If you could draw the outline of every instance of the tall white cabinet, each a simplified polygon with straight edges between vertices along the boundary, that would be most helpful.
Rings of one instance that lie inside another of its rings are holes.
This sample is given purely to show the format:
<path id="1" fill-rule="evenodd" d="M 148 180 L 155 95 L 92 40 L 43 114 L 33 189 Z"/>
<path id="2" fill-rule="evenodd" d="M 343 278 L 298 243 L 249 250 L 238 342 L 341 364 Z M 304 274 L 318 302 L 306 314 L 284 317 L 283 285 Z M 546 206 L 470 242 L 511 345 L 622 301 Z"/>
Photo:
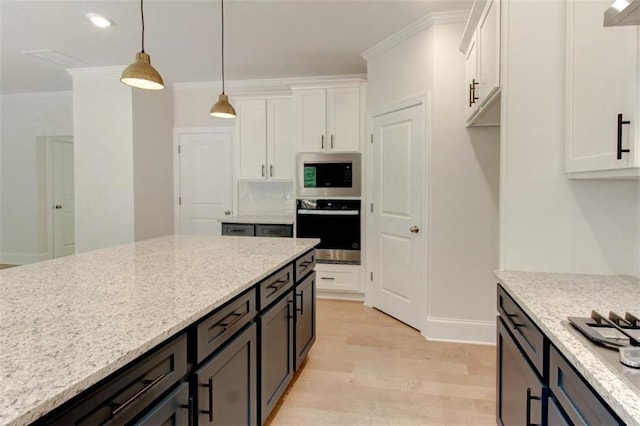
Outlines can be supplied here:
<path id="1" fill-rule="evenodd" d="M 638 151 L 638 79 L 640 75 L 638 63 L 639 34 L 637 26 L 603 27 L 603 12 L 611 4 L 609 0 L 586 1 L 572 0 L 567 2 L 566 115 L 566 146 L 565 169 L 570 178 L 627 178 L 640 176 L 640 155 Z"/>
<path id="2" fill-rule="evenodd" d="M 253 97 L 235 100 L 237 115 L 235 130 L 236 160 L 236 175 L 237 179 L 256 180 L 292 180 L 294 176 L 294 166 L 295 148 L 293 138 L 293 102 L 291 96 L 274 96 L 270 97 Z"/>
<path id="3" fill-rule="evenodd" d="M 356 152 L 360 151 L 361 127 L 361 82 L 357 82 L 333 87 L 293 87 L 295 131 L 299 152 Z"/>

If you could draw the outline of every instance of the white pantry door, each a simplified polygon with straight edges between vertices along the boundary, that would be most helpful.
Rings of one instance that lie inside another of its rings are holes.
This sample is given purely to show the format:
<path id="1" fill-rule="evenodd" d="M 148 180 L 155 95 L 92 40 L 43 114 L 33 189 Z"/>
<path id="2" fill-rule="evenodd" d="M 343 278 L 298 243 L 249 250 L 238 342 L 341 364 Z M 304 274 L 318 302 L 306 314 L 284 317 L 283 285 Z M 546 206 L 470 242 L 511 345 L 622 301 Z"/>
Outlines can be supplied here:
<path id="1" fill-rule="evenodd" d="M 52 140 L 52 152 L 53 202 L 53 257 L 59 257 L 74 254 L 75 250 L 74 217 L 74 148 L 72 142 L 57 140 Z"/>
<path id="2" fill-rule="evenodd" d="M 407 324 L 417 329 L 421 329 L 421 317 L 423 313 L 425 285 L 421 268 L 426 258 L 423 252 L 422 201 L 424 197 L 425 149 L 426 139 L 425 135 L 424 104 L 420 104 L 381 115 L 373 118 L 373 137 L 372 198 L 373 204 L 372 225 L 373 285 L 373 306 Z"/>
<path id="3" fill-rule="evenodd" d="M 182 133 L 178 135 L 179 141 L 179 185 L 180 207 L 180 233 L 187 234 L 221 235 L 221 225 L 218 219 L 224 217 L 226 211 L 231 211 L 232 205 L 232 137 L 230 133 Z"/>

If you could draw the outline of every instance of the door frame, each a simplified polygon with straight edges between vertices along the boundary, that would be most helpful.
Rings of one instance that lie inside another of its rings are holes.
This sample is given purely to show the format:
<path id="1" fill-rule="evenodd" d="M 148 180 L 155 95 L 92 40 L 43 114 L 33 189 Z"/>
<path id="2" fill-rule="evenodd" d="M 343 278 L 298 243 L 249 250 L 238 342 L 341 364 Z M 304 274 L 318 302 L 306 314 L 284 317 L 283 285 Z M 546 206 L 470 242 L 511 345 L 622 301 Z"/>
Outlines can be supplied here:
<path id="1" fill-rule="evenodd" d="M 425 285 L 419 287 L 419 325 L 421 334 L 425 336 L 428 313 L 428 299 L 430 291 L 429 281 L 430 245 L 430 229 L 431 217 L 429 213 L 430 199 L 430 176 L 431 170 L 429 161 L 431 148 L 431 92 L 427 91 L 403 98 L 395 102 L 371 109 L 367 113 L 367 133 L 373 137 L 373 123 L 375 118 L 384 115 L 416 106 L 422 105 L 424 109 L 424 147 L 422 163 L 426 170 L 423 174 L 423 180 L 422 184 L 424 193 L 420 199 L 422 215 L 419 225 L 423 239 L 418 246 L 421 252 L 420 257 L 424 260 L 420 264 L 418 279 Z M 374 258 L 374 221 L 370 206 L 373 200 L 373 189 L 372 185 L 374 160 L 373 143 L 370 138 L 365 150 L 366 158 L 366 170 L 365 174 L 367 183 L 365 192 L 366 203 L 362 210 L 367 235 L 365 260 L 366 264 L 366 273 L 363 278 L 368 285 L 361 286 L 365 289 L 365 306 L 374 307 L 374 280 L 372 266 L 377 264 L 377 259 Z"/>
<path id="2" fill-rule="evenodd" d="M 222 127 L 173 127 L 173 175 L 174 189 L 173 194 L 174 198 L 173 202 L 174 208 L 174 234 L 181 234 L 181 210 L 179 202 L 180 192 L 180 157 L 178 151 L 180 136 L 184 134 L 197 134 L 202 133 L 227 135 L 231 138 L 232 150 L 232 162 L 231 166 L 232 172 L 232 187 L 236 183 L 236 170 L 233 157 L 235 155 L 233 150 L 235 126 L 226 126 Z M 232 207 L 233 211 L 237 211 L 237 191 L 232 188 Z"/>
<path id="3" fill-rule="evenodd" d="M 73 136 L 69 135 L 65 135 L 63 136 L 48 136 L 44 137 L 45 148 L 46 152 L 46 201 L 47 233 L 46 237 L 47 243 L 47 250 L 46 259 L 52 259 L 54 256 L 54 214 L 53 210 L 54 196 L 53 169 L 54 168 L 53 147 L 53 143 L 57 141 L 71 143 L 73 146 Z M 74 159 L 74 169 L 75 167 L 75 157 Z"/>

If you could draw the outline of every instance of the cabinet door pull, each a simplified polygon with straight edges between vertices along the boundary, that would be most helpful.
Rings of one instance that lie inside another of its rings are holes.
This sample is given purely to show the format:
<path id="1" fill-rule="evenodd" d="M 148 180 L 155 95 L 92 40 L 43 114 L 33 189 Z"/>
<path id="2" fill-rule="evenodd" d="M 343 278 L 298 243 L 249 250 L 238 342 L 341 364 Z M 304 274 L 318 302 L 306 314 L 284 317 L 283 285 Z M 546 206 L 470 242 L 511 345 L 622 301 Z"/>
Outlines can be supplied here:
<path id="1" fill-rule="evenodd" d="M 193 417 L 194 399 L 193 397 L 189 397 L 188 402 L 188 404 L 182 404 L 181 403 L 180 408 L 187 409 L 188 411 L 188 426 L 193 426 Z"/>
<path id="2" fill-rule="evenodd" d="M 270 165 L 269 168 L 269 176 L 272 177 L 273 177 L 273 165 Z"/>
<path id="3" fill-rule="evenodd" d="M 121 411 L 134 402 L 134 401 L 159 382 L 166 376 L 163 374 L 152 380 L 142 380 L 141 383 L 146 384 L 143 388 L 128 399 L 128 400 L 121 404 L 114 402 L 112 404 L 112 416 L 118 415 Z"/>
<path id="4" fill-rule="evenodd" d="M 214 422 L 213 421 L 213 379 L 214 378 L 210 377 L 207 384 L 201 385 L 203 387 L 208 388 L 208 394 L 209 410 L 200 410 L 199 413 L 204 414 L 208 414 L 209 422 L 210 423 Z"/>
<path id="5" fill-rule="evenodd" d="M 330 146 L 332 150 L 334 147 L 334 136 L 335 135 L 331 134 L 330 139 Z"/>
<path id="6" fill-rule="evenodd" d="M 296 308 L 296 311 L 301 313 L 300 314 L 300 315 L 304 315 L 303 309 L 304 303 L 304 298 L 303 300 L 304 294 L 305 293 L 301 292 L 299 293 L 295 293 L 296 297 L 299 297 L 299 308 Z"/>
<path id="7" fill-rule="evenodd" d="M 324 135 L 321 135 L 321 149 L 324 150 Z"/>
<path id="8" fill-rule="evenodd" d="M 531 392 L 531 388 L 527 388 L 526 401 L 526 426 L 540 426 L 540 425 L 532 423 L 531 422 L 531 400 L 541 400 L 541 398 L 536 396 L 533 396 Z"/>
<path id="9" fill-rule="evenodd" d="M 476 82 L 475 77 L 473 80 L 472 78 L 471 91 L 471 102 L 472 104 L 476 102 L 479 98 L 476 95 L 476 88 L 479 84 L 479 82 Z"/>
<path id="10" fill-rule="evenodd" d="M 265 177 L 265 166 L 266 165 L 262 164 L 261 175 L 263 177 Z"/>
<path id="11" fill-rule="evenodd" d="M 622 149 L 622 126 L 631 124 L 629 120 L 623 120 L 623 114 L 618 114 L 617 119 L 617 159 L 620 160 L 622 159 L 622 153 L 627 153 L 631 151 L 628 149 Z"/>

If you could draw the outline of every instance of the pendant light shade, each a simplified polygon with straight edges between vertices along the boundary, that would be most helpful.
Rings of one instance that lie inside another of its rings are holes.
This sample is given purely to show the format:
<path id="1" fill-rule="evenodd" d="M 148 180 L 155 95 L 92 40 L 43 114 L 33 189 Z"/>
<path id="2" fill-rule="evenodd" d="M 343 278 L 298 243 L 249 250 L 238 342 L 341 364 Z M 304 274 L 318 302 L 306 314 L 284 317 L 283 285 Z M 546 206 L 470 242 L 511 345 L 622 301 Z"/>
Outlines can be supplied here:
<path id="1" fill-rule="evenodd" d="M 232 105 L 228 102 L 228 96 L 223 93 L 219 95 L 219 100 L 213 106 L 210 111 L 210 115 L 220 118 L 236 118 L 236 112 Z"/>
<path id="2" fill-rule="evenodd" d="M 219 96 L 218 102 L 215 103 L 211 109 L 209 114 L 214 117 L 221 118 L 236 118 L 236 112 L 232 105 L 228 102 L 228 97 L 225 93 L 224 72 L 224 0 L 221 0 L 221 31 L 222 35 L 221 40 L 222 40 L 221 45 L 222 45 L 221 52 L 222 76 L 222 92 Z"/>
<path id="3" fill-rule="evenodd" d="M 120 80 L 123 83 L 131 87 L 149 90 L 160 90 L 164 88 L 164 83 L 162 78 L 156 69 L 151 64 L 150 56 L 144 52 L 144 32 L 145 28 L 144 23 L 143 0 L 140 0 L 141 17 L 142 25 L 142 50 L 136 54 L 136 61 L 124 70 Z"/>

